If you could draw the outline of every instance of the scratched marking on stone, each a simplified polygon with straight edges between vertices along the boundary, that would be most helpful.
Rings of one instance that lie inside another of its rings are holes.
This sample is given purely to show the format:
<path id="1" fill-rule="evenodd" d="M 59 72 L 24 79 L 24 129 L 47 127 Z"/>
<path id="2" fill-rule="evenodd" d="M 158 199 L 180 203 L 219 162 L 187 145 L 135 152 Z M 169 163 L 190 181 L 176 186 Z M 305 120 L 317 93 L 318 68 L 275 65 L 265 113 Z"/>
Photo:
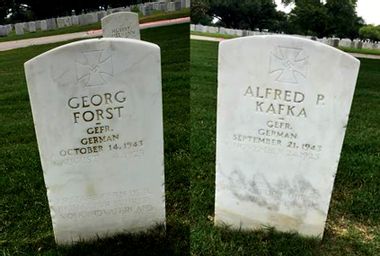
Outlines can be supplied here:
<path id="1" fill-rule="evenodd" d="M 76 61 L 77 81 L 82 83 L 86 86 L 94 86 L 103 85 L 110 80 L 113 76 L 113 71 L 112 58 L 111 54 L 107 53 L 103 50 L 99 50 L 95 51 L 82 52 L 81 60 L 79 57 Z"/>
<path id="2" fill-rule="evenodd" d="M 121 37 L 125 38 L 134 37 L 136 36 L 136 32 L 134 28 L 130 26 L 125 26 L 127 27 L 122 27 L 115 29 L 112 30 L 112 33 L 113 37 Z"/>
<path id="3" fill-rule="evenodd" d="M 286 47 L 278 46 L 272 53 L 271 51 L 269 73 L 274 77 L 275 81 L 279 82 L 283 82 L 297 84 L 300 78 L 305 79 L 307 75 L 308 61 L 309 57 L 305 55 L 304 49 Z"/>
<path id="4" fill-rule="evenodd" d="M 314 188 L 311 183 L 300 176 L 297 176 L 292 179 L 280 178 L 273 182 L 269 182 L 263 174 L 259 174 L 253 175 L 249 180 L 244 174 L 237 170 L 234 170 L 229 178 L 231 190 L 234 196 L 243 201 L 253 202 L 259 206 L 264 207 L 272 211 L 279 211 L 281 206 L 287 209 L 298 209 L 297 211 L 302 210 L 305 214 L 309 209 L 313 209 L 319 212 L 322 212 L 319 203 L 320 195 L 317 189 Z"/>

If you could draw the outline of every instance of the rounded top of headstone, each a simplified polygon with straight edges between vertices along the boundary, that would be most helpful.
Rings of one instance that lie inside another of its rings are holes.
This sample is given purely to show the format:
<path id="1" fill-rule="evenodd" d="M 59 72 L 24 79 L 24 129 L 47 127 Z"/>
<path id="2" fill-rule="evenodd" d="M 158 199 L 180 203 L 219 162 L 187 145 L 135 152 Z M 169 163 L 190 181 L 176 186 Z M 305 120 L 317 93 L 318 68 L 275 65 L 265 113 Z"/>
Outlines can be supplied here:
<path id="1" fill-rule="evenodd" d="M 120 17 L 125 17 L 134 18 L 138 19 L 138 14 L 134 12 L 122 11 L 120 12 L 112 13 L 102 18 L 101 21 L 106 20 L 111 18 Z"/>
<path id="2" fill-rule="evenodd" d="M 79 52 L 98 51 L 107 48 L 114 50 L 125 51 L 129 49 L 129 48 L 134 49 L 138 48 L 147 50 L 151 49 L 155 52 L 161 48 L 157 45 L 152 43 L 134 39 L 124 38 L 102 38 L 100 39 L 90 39 L 78 41 L 63 45 L 48 51 L 37 56 L 31 59 L 24 63 L 24 67 L 32 64 L 32 63 L 44 58 L 57 55 L 71 55 L 75 52 Z"/>
<path id="3" fill-rule="evenodd" d="M 334 56 L 338 56 L 346 58 L 352 62 L 359 64 L 360 62 L 359 60 L 351 55 L 331 46 L 315 41 L 308 39 L 294 36 L 286 35 L 259 35 L 255 36 L 250 36 L 244 37 L 225 40 L 220 42 L 219 48 L 228 48 L 232 47 L 231 49 L 245 45 L 255 42 L 255 48 L 258 42 L 263 47 L 263 51 L 271 49 L 274 47 L 282 47 L 290 49 L 301 49 L 305 47 L 311 48 L 316 51 L 323 51 L 328 53 L 328 55 Z"/>
<path id="4" fill-rule="evenodd" d="M 117 12 L 104 17 L 101 20 L 102 29 L 103 33 L 103 37 L 122 38 L 129 38 L 140 39 L 140 35 L 139 22 L 138 14 L 131 12 Z"/>

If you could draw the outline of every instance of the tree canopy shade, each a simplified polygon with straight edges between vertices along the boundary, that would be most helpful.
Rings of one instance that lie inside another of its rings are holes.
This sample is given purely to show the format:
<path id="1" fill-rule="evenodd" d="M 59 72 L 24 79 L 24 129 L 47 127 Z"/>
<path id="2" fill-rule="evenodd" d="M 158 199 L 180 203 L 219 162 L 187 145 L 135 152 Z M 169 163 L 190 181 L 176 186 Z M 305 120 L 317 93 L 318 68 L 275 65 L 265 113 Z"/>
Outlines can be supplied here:
<path id="1" fill-rule="evenodd" d="M 322 37 L 326 35 L 326 31 L 328 19 L 327 11 L 324 5 L 318 0 L 297 0 L 295 7 L 290 14 L 289 21 L 291 25 L 290 28 L 290 32 L 297 33 L 307 34 Z"/>
<path id="2" fill-rule="evenodd" d="M 378 26 L 370 25 L 366 25 L 368 26 L 363 26 L 359 31 L 359 36 L 363 39 L 369 39 L 373 41 L 380 41 L 380 25 Z"/>
<path id="3" fill-rule="evenodd" d="M 71 15 L 73 10 L 77 15 L 84 11 L 99 10 L 99 6 L 106 9 L 109 7 L 114 7 L 127 6 L 144 2 L 148 2 L 148 0 L 80 0 L 82 1 L 74 0 L 58 0 L 54 1 L 44 0 L 0 0 L 0 23 L 9 23 L 21 21 L 35 20 L 60 16 Z M 6 15 L 10 15 L 9 19 L 6 19 Z"/>
<path id="4" fill-rule="evenodd" d="M 355 10 L 356 8 L 356 0 L 328 0 L 325 6 L 327 11 L 328 17 L 328 23 L 327 34 L 333 34 L 339 37 L 348 37 L 353 38 L 358 36 L 358 32 L 361 24 L 363 23 L 362 19 L 358 17 Z"/>
<path id="5" fill-rule="evenodd" d="M 354 38 L 358 36 L 358 31 L 363 22 L 361 18 L 356 15 L 356 6 L 357 0 L 326 0 L 324 4 L 321 0 L 282 0 L 283 3 L 287 4 L 294 3 L 295 7 L 290 14 L 290 18 L 291 28 L 297 33 L 315 35 L 320 37 L 327 36 L 335 36 L 343 38 L 344 37 Z"/>
<path id="6" fill-rule="evenodd" d="M 277 21 L 278 15 L 276 10 L 276 6 L 273 0 L 238 0 L 240 1 L 232 0 L 210 0 L 210 7 L 209 12 L 212 16 L 216 16 L 220 18 L 223 25 L 227 27 L 241 28 L 244 29 L 254 29 L 256 28 L 263 29 L 265 28 L 270 29 L 274 28 L 279 25 Z"/>
<path id="7" fill-rule="evenodd" d="M 191 3 L 191 19 L 193 23 L 200 24 L 208 24 L 211 22 L 212 18 L 208 13 L 209 13 L 210 5 L 208 0 L 192 0 Z"/>
<path id="8" fill-rule="evenodd" d="M 281 0 L 285 4 L 295 4 L 295 8 L 288 14 L 276 10 L 276 5 L 274 0 L 192 0 L 192 23 L 209 24 L 214 16 L 220 19 L 220 25 L 231 28 L 250 29 L 267 29 L 278 32 L 292 33 L 319 36 L 317 37 L 333 36 L 354 38 L 358 36 L 359 29 L 364 23 L 362 19 L 358 17 L 355 10 L 357 0 Z"/>

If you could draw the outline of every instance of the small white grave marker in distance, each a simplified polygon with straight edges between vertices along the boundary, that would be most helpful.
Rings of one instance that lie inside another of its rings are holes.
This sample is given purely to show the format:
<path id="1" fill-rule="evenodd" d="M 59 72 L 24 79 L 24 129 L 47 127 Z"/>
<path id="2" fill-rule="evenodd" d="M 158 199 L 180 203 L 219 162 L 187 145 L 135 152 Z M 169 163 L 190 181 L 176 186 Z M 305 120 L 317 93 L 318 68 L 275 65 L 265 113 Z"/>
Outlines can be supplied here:
<path id="1" fill-rule="evenodd" d="M 101 24 L 103 32 L 103 37 L 123 38 L 140 39 L 139 18 L 137 13 L 131 12 L 117 12 L 106 16 L 101 19 Z"/>

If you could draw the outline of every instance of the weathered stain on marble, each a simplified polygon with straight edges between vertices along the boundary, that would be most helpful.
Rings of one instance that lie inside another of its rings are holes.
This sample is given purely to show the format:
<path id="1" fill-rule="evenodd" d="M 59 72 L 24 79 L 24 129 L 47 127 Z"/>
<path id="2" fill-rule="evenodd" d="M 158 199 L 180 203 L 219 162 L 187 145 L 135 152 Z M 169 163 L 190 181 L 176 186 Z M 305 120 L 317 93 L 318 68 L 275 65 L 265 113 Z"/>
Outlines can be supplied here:
<path id="1" fill-rule="evenodd" d="M 317 189 L 315 189 L 311 183 L 299 175 L 289 179 L 282 177 L 278 178 L 275 182 L 270 183 L 263 173 L 255 173 L 252 177 L 247 177 L 239 170 L 235 169 L 231 174 L 230 179 L 229 177 L 231 191 L 238 200 L 252 202 L 271 211 L 279 211 L 281 206 L 287 209 L 292 209 L 297 208 L 297 212 L 306 213 L 309 209 L 313 209 L 319 212 L 323 213 L 322 208 L 318 203 L 321 196 Z"/>

